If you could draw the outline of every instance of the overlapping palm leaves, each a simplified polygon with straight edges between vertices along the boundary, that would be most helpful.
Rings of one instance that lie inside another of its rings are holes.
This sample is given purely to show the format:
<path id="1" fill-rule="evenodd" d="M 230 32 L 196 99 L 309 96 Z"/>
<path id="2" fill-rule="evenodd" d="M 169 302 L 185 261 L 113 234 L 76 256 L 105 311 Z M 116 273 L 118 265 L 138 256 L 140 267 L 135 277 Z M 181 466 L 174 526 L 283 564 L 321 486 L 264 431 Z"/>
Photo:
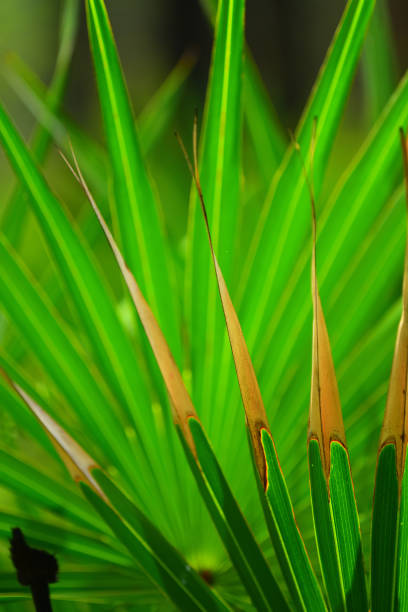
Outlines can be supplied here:
<path id="1" fill-rule="evenodd" d="M 310 294 L 310 197 L 298 153 L 285 143 L 244 42 L 244 1 L 221 0 L 218 6 L 213 57 L 194 179 L 204 195 L 210 247 L 196 186 L 192 185 L 182 317 L 180 311 L 172 260 L 157 198 L 142 151 L 158 136 L 156 121 L 142 118 L 136 131 L 104 1 L 86 0 L 87 18 L 108 152 L 99 149 L 56 110 L 62 93 L 48 99 L 22 70 L 13 69 L 14 80 L 30 92 L 44 122 L 41 138 L 50 130 L 64 149 L 70 132 L 79 161 L 74 173 L 90 196 L 80 168 L 89 179 L 105 217 L 116 230 L 117 247 L 108 227 L 104 227 L 133 299 L 140 324 L 132 311 L 126 324 L 92 250 L 101 236 L 87 211 L 73 224 L 45 181 L 4 110 L 0 110 L 0 138 L 23 189 L 8 206 L 0 242 L 1 299 L 7 321 L 1 365 L 7 376 L 0 384 L 0 395 L 10 431 L 1 442 L 0 480 L 4 488 L 0 524 L 5 547 L 10 527 L 19 524 L 33 543 L 60 553 L 61 578 L 52 595 L 58 604 L 153 609 L 174 605 L 188 609 L 367 609 L 361 545 L 366 546 L 377 442 L 399 310 L 397 292 L 387 292 L 401 271 L 405 229 L 398 128 L 408 121 L 408 83 L 404 77 L 380 114 L 361 149 L 318 212 L 318 277 L 322 299 Z M 369 0 L 350 0 L 296 133 L 301 151 L 308 152 L 317 115 L 313 176 L 318 196 L 374 4 Z M 372 572 L 385 578 L 373 581 L 371 610 L 406 601 L 403 468 L 393 440 L 387 437 L 379 457 L 374 517 Z M 308 450 L 315 521 L 322 579 L 313 546 L 306 464 L 307 399 L 310 386 L 312 307 L 314 311 L 312 413 L 327 421 L 331 405 L 339 405 L 321 303 L 326 311 L 357 492 L 363 536 L 361 541 L 344 435 L 311 419 Z M 48 277 L 35 280 L 18 253 L 24 194 L 47 244 L 52 269 Z M 267 197 L 263 207 L 246 206 L 241 184 L 241 132 L 244 124 L 249 127 L 250 145 L 261 162 L 258 180 Z M 1 587 L 5 602 L 23 596 L 12 576 L 6 576 Z M 108 214 L 106 177 L 94 170 L 98 162 L 109 169 L 115 203 Z M 182 80 L 173 81 L 161 94 L 165 109 Z M 67 1 L 66 29 L 71 33 L 77 2 Z M 60 458 L 80 483 L 84 498 L 64 471 Z M 246 224 L 255 228 L 249 245 L 244 245 Z M 188 343 L 181 344 L 182 321 L 186 322 Z M 245 407 L 250 447 L 238 391 Z M 65 74 L 67 61 L 59 63 L 58 74 Z M 159 97 L 151 116 L 161 112 Z M 254 448 L 255 479 L 249 449 Z M 290 491 L 298 523 L 294 521 Z"/>

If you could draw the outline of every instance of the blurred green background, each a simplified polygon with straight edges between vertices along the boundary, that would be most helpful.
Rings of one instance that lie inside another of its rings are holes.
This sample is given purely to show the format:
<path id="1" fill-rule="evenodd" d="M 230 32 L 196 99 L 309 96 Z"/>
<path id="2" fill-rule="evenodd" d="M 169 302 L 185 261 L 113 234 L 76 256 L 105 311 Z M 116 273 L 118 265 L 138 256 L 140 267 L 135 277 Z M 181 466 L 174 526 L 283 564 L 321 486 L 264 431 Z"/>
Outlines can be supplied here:
<path id="1" fill-rule="evenodd" d="M 300 2 L 296 0 L 253 0 L 247 3 L 246 14 L 247 38 L 275 104 L 283 125 L 295 126 L 297 116 L 303 107 L 345 5 L 343 0 L 333 0 L 329 3 L 319 0 Z M 198 1 L 184 0 L 116 0 L 107 4 L 136 111 L 142 107 L 185 49 L 196 49 L 200 60 L 193 84 L 198 94 L 204 92 L 211 45 L 211 29 Z M 9 51 L 18 52 L 46 82 L 52 72 L 57 44 L 58 22 L 61 5 L 60 0 L 2 0 L 0 7 L 0 48 L 2 56 Z M 89 76 L 92 72 L 84 15 L 83 14 L 66 102 L 67 108 L 85 121 L 91 121 L 98 126 L 94 111 L 96 103 L 95 86 Z M 404 0 L 388 1 L 399 64 L 403 64 L 408 52 L 408 43 L 404 26 L 408 8 Z M 7 94 L 2 83 L 2 95 Z"/>
<path id="2" fill-rule="evenodd" d="M 212 30 L 198 0 L 115 0 L 107 3 L 136 115 L 140 112 L 186 49 L 196 55 L 197 61 L 183 94 L 176 116 L 167 129 L 168 144 L 176 152 L 173 135 L 174 128 L 189 135 L 194 107 L 203 108 L 212 40 Z M 294 129 L 345 5 L 344 1 L 312 0 L 308 2 L 272 0 L 254 0 L 247 3 L 246 26 L 248 43 L 253 52 L 284 129 Z M 56 56 L 61 2 L 56 0 L 2 0 L 0 4 L 0 96 L 22 132 L 28 138 L 34 123 L 34 118 L 16 94 L 5 76 L 5 68 L 10 53 L 19 55 L 46 84 L 50 81 Z M 81 6 L 80 26 L 63 109 L 93 136 L 102 141 L 101 122 L 86 29 L 84 10 Z M 370 89 L 369 72 L 364 70 L 364 53 L 332 157 L 337 161 L 331 165 L 326 183 L 328 188 L 342 168 L 341 160 L 347 161 L 357 148 L 377 112 Z M 161 197 L 173 206 L 168 216 L 170 237 L 178 240 L 184 235 L 189 177 L 175 168 L 184 164 L 180 155 L 168 155 L 169 149 L 162 143 L 150 153 L 150 163 Z M 408 18 L 408 4 L 403 0 L 387 2 L 394 49 L 394 79 L 396 83 L 407 64 L 408 42 L 404 26 Z M 69 206 L 73 206 L 72 183 L 59 160 L 52 153 L 48 162 L 48 176 Z M 2 153 L 0 153 L 1 204 L 6 201 L 14 180 Z M 173 189 L 173 180 L 181 181 L 185 177 L 186 189 Z M 180 196 L 184 191 L 186 198 L 180 202 Z M 165 164 L 162 151 L 166 151 Z"/>

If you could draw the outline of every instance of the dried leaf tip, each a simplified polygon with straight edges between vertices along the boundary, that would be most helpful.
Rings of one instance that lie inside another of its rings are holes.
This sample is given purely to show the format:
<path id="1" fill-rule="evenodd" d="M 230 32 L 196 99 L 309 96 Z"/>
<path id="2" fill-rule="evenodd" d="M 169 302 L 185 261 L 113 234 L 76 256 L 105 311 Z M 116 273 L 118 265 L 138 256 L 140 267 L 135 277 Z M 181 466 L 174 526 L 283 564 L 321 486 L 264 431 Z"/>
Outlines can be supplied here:
<path id="1" fill-rule="evenodd" d="M 181 137 L 176 134 L 180 146 L 196 187 L 204 219 L 221 300 L 241 394 L 246 416 L 246 421 L 252 448 L 255 463 L 262 485 L 266 491 L 267 485 L 267 474 L 265 454 L 261 438 L 261 430 L 264 429 L 270 432 L 265 410 L 254 370 L 238 318 L 231 300 L 230 296 L 214 251 L 209 223 L 199 174 L 197 136 L 198 129 L 197 113 L 194 118 L 193 141 L 193 165 L 191 162 Z"/>
<path id="2" fill-rule="evenodd" d="M 60 153 L 73 175 L 79 183 L 92 207 L 114 255 L 150 344 L 162 375 L 169 395 L 173 418 L 176 425 L 180 427 L 188 445 L 194 456 L 196 456 L 195 447 L 188 422 L 190 416 L 199 419 L 186 389 L 181 375 L 162 331 L 148 303 L 144 297 L 134 276 L 128 267 L 122 254 L 100 210 L 95 201 L 83 176 L 73 149 L 71 145 L 71 152 L 75 167 L 74 169 L 63 153 Z"/>
<path id="3" fill-rule="evenodd" d="M 402 293 L 402 312 L 397 335 L 387 399 L 379 446 L 379 453 L 386 444 L 394 444 L 396 449 L 396 465 L 400 492 L 405 467 L 408 426 L 408 419 L 406 398 L 407 390 L 408 362 L 408 233 L 407 231 Z M 404 130 L 400 127 L 400 135 L 403 163 L 404 177 L 406 192 L 407 214 L 408 221 L 408 142 Z"/>
<path id="4" fill-rule="evenodd" d="M 313 169 L 316 140 L 316 131 L 317 121 L 315 117 L 313 127 L 310 151 L 310 168 L 311 178 L 306 169 L 305 163 L 299 150 L 304 176 L 309 192 L 311 210 L 312 228 L 311 286 L 312 290 L 313 314 L 312 376 L 311 381 L 311 392 L 309 418 L 308 440 L 313 439 L 318 441 L 323 465 L 327 481 L 330 474 L 330 452 L 331 442 L 336 440 L 346 446 L 345 434 L 338 389 L 328 333 L 318 288 L 316 262 L 317 221 L 313 181 Z"/>
<path id="5" fill-rule="evenodd" d="M 2 370 L 0 370 L 5 379 L 37 419 L 49 437 L 73 479 L 77 482 L 81 481 L 85 482 L 106 502 L 106 497 L 101 489 L 92 475 L 92 470 L 99 467 L 95 460 L 87 454 L 77 442 L 40 406 L 16 383 Z"/>

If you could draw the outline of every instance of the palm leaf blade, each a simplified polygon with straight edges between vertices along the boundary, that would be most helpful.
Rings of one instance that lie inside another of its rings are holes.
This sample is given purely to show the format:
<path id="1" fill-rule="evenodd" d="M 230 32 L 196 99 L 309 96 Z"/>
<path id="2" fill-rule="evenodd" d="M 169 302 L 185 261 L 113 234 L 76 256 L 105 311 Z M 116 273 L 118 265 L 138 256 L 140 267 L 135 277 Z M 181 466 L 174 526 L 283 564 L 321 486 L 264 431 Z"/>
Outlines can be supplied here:
<path id="1" fill-rule="evenodd" d="M 130 267 L 138 276 L 140 283 L 160 321 L 176 359 L 180 360 L 181 350 L 174 305 L 167 268 L 163 234 L 159 219 L 157 207 L 141 154 L 129 101 L 109 20 L 103 0 L 88 0 L 86 4 L 89 35 L 99 90 L 99 94 L 110 156 L 113 169 L 116 206 L 120 232 L 124 253 Z M 149 235 L 146 237 L 146 228 L 149 228 Z"/>
<path id="2" fill-rule="evenodd" d="M 381 449 L 378 458 L 374 501 L 373 506 L 372 533 L 371 573 L 371 608 L 373 612 L 393 608 L 396 565 L 396 554 L 399 500 L 398 495 L 398 484 L 396 468 L 396 454 L 394 445 L 388 444 Z"/>

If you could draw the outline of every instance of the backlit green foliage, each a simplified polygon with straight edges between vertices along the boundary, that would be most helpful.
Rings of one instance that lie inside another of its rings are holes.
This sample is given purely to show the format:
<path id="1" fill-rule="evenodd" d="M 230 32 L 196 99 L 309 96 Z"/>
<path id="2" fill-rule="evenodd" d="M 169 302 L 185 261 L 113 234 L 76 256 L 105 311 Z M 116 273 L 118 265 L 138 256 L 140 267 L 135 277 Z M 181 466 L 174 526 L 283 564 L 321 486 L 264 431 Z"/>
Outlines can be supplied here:
<path id="1" fill-rule="evenodd" d="M 0 219 L 0 368 L 0 407 L 3 426 L 0 438 L 0 601 L 5 610 L 31 609 L 29 589 L 18 585 L 7 554 L 11 528 L 20 526 L 31 545 L 55 553 L 60 565 L 59 582 L 50 587 L 54 610 L 277 610 L 374 610 L 408 609 L 406 499 L 405 450 L 408 421 L 381 440 L 371 538 L 372 505 L 378 445 L 398 321 L 405 235 L 403 178 L 399 129 L 408 124 L 408 75 L 397 83 L 385 2 L 374 8 L 374 0 L 349 0 L 291 143 L 286 138 L 245 41 L 245 0 L 202 1 L 214 28 L 214 46 L 190 194 L 186 189 L 188 169 L 182 166 L 174 181 L 179 201 L 189 202 L 178 241 L 171 236 L 172 196 L 155 183 L 159 168 L 151 151 L 160 150 L 160 165 L 180 153 L 176 139 L 168 140 L 194 59 L 184 56 L 141 115 L 135 120 L 104 0 L 83 0 L 105 135 L 103 147 L 60 111 L 80 12 L 79 0 L 64 0 L 56 71 L 48 90 L 17 57 L 8 60 L 7 77 L 39 121 L 34 138 L 26 146 L 5 109 L 0 105 L 0 140 L 18 181 Z M 309 179 L 313 181 L 317 212 L 316 271 L 336 371 L 347 443 L 339 435 L 325 438 L 327 363 L 320 363 L 323 324 L 310 293 L 311 224 Z M 58 185 L 49 185 L 41 168 L 52 140 L 73 165 L 73 172 L 86 192 L 88 185 L 107 224 L 126 264 L 118 268 L 87 197 L 79 190 L 74 203 L 57 198 Z M 330 154 L 338 155 L 335 140 L 361 54 L 367 94 L 366 119 L 372 123 L 357 153 L 330 165 Z M 407 366 L 395 359 L 387 411 L 394 396 L 405 397 Z M 321 431 L 307 430 L 312 360 L 317 394 L 311 398 L 320 411 Z M 42 237 L 33 259 L 26 245 L 28 236 Z M 79 164 L 72 161 L 70 140 Z"/>

